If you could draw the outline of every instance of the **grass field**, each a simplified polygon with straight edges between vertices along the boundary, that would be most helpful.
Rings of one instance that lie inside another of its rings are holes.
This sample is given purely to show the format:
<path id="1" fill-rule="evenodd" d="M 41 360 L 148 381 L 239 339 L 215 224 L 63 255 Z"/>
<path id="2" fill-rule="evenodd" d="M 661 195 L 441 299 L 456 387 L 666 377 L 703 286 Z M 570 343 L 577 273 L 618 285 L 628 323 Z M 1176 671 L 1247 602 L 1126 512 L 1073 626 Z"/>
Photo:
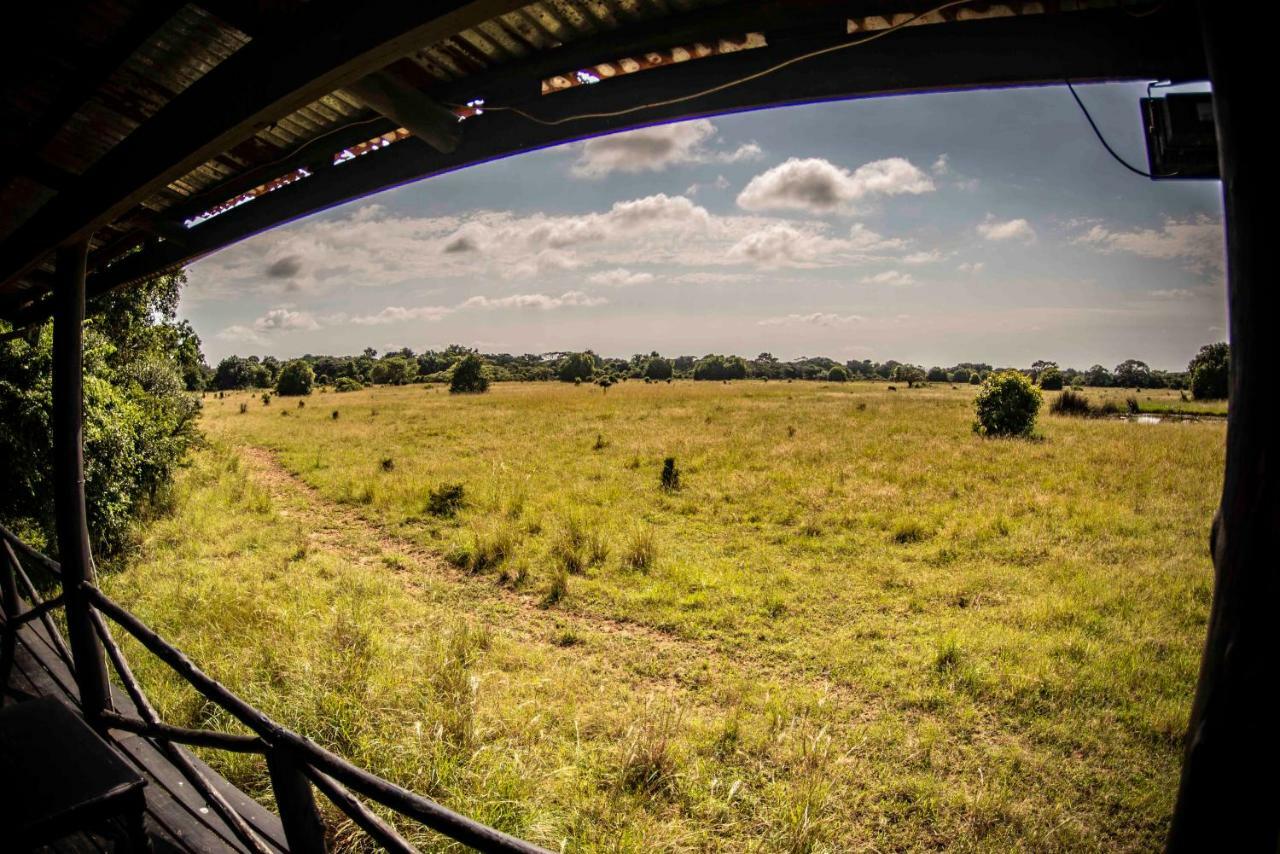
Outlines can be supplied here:
<path id="1" fill-rule="evenodd" d="M 498 385 L 481 397 L 416 386 L 270 401 L 246 394 L 207 398 L 202 424 L 210 441 L 179 479 L 176 514 L 151 525 L 138 559 L 103 581 L 110 592 L 255 705 L 364 766 L 503 829 L 563 851 L 1142 850 L 1159 847 L 1173 803 L 1180 750 L 1212 588 L 1206 535 L 1221 485 L 1223 421 L 1151 424 L 1041 417 L 1035 440 L 984 440 L 970 431 L 972 388 L 897 389 L 873 384 L 630 382 L 607 389 L 556 384 Z M 173 724 L 232 724 L 134 648 L 140 674 Z M 252 756 L 210 756 L 232 780 L 269 801 L 265 766 Z M 663 458 L 675 457 L 681 489 L 660 488 Z M 1144 406 L 1178 405 L 1178 392 L 1143 392 Z M 462 506 L 448 516 L 448 485 L 462 485 Z M 414 831 L 426 849 L 448 848 L 432 834 Z M 339 842 L 358 844 L 333 813 Z"/>

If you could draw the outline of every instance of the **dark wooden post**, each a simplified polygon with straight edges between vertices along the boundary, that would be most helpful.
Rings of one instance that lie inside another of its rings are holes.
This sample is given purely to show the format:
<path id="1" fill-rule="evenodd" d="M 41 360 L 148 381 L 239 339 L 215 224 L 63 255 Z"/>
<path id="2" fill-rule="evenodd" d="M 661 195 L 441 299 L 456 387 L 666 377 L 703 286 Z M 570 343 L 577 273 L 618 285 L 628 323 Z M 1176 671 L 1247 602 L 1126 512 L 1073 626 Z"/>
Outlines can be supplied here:
<path id="1" fill-rule="evenodd" d="M 1210 540 L 1215 570 L 1215 589 L 1200 672 L 1187 735 L 1182 775 L 1169 841 L 1171 851 L 1276 851 L 1280 846 L 1280 739 L 1274 701 L 1280 657 L 1280 431 L 1273 422 L 1274 372 L 1280 361 L 1280 337 L 1274 329 L 1278 307 L 1271 216 L 1271 175 L 1274 171 L 1274 134 L 1266 125 L 1266 105 L 1272 95 L 1257 75 L 1256 56 L 1245 34 L 1258 25 L 1247 17 L 1201 0 L 1200 11 L 1214 99 L 1225 215 L 1231 366 L 1226 468 L 1222 497 Z"/>
<path id="2" fill-rule="evenodd" d="M 281 819 L 290 851 L 299 854 L 323 854 L 325 850 L 324 826 L 317 809 L 311 784 L 292 756 L 277 747 L 267 751 L 267 763 L 279 815 Z"/>
<path id="3" fill-rule="evenodd" d="M 85 716 L 92 722 L 108 704 L 109 690 L 104 656 L 89 616 L 90 605 L 80 590 L 81 583 L 94 580 L 86 513 L 83 464 L 83 333 L 87 240 L 57 249 L 54 296 L 53 380 L 53 467 L 57 541 L 66 609 L 66 621 L 81 703 Z"/>

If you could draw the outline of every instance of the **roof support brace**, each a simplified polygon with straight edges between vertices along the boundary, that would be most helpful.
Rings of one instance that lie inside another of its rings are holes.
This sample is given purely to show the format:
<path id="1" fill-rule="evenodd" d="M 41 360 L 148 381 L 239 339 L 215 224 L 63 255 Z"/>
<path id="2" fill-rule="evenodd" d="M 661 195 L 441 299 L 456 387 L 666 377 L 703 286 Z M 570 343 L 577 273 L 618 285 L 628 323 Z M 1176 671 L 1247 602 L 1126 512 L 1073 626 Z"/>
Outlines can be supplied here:
<path id="1" fill-rule="evenodd" d="M 53 458 L 56 529 L 68 631 L 82 708 L 91 723 L 107 706 L 110 697 L 103 651 L 98 641 L 88 612 L 92 606 L 83 596 L 81 583 L 95 581 L 87 524 L 83 459 L 83 334 L 87 239 L 57 249 L 54 300 L 53 380 Z"/>

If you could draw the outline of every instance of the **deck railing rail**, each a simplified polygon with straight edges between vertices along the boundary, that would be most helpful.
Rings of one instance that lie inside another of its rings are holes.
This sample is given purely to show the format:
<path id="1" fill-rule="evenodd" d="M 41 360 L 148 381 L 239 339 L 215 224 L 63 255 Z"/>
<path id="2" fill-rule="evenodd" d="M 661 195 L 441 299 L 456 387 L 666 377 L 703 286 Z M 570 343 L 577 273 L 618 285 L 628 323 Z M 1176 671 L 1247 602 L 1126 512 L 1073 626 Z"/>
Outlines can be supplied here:
<path id="1" fill-rule="evenodd" d="M 275 848 L 260 836 L 177 745 L 259 754 L 266 758 L 271 785 L 290 851 L 324 852 L 326 832 L 313 796 L 313 786 L 380 846 L 391 852 L 417 851 L 391 824 L 373 811 L 360 796 L 479 851 L 545 853 L 543 849 L 457 813 L 440 804 L 364 770 L 271 719 L 203 671 L 184 654 L 90 582 L 81 582 L 77 592 L 90 603 L 89 618 L 110 662 L 135 709 L 137 717 L 106 708 L 89 718 L 99 728 L 129 732 L 152 740 L 249 849 L 257 854 L 275 854 Z M 0 524 L 4 555 L 0 556 L 0 603 L 5 621 L 0 631 L 0 680 L 6 682 L 14 659 L 18 628 L 40 620 L 58 654 L 74 673 L 74 660 L 50 614 L 64 603 L 64 593 L 45 600 L 24 568 L 20 554 L 53 578 L 63 580 L 58 563 L 32 548 Z M 174 671 L 197 692 L 220 707 L 253 732 L 254 736 L 175 726 L 163 722 L 145 694 L 109 628 L 108 618 Z"/>

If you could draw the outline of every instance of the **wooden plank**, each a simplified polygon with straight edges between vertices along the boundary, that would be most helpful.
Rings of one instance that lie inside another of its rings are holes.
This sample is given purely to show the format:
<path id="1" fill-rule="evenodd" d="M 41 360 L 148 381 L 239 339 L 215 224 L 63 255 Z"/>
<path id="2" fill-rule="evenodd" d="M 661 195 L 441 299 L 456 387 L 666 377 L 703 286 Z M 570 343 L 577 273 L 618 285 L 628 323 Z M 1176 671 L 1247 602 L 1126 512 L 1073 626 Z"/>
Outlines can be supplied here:
<path id="1" fill-rule="evenodd" d="M 109 741 L 148 778 L 151 784 L 146 789 L 149 833 L 166 841 L 169 848 L 187 851 L 248 851 L 170 763 L 157 746 L 147 739 L 129 734 L 109 734 Z M 76 702 L 74 681 L 39 624 L 29 624 L 21 629 L 17 670 L 29 691 L 42 695 L 60 696 L 72 703 Z M 188 754 L 191 761 L 231 804 L 248 824 L 278 852 L 288 851 L 279 819 L 218 775 L 195 756 Z M 137 714 L 136 709 L 126 695 L 114 691 L 113 704 L 123 714 Z"/>
<path id="2" fill-rule="evenodd" d="M 366 2 L 358 4 L 317 0 L 292 17 L 287 31 L 253 40 L 192 85 L 90 167 L 73 190 L 61 193 L 25 222 L 0 247 L 0 287 L 24 273 L 61 244 L 88 237 L 97 227 L 106 225 L 166 186 L 279 118 L 422 47 L 523 5 L 521 0 L 449 0 L 433 3 Z"/>

